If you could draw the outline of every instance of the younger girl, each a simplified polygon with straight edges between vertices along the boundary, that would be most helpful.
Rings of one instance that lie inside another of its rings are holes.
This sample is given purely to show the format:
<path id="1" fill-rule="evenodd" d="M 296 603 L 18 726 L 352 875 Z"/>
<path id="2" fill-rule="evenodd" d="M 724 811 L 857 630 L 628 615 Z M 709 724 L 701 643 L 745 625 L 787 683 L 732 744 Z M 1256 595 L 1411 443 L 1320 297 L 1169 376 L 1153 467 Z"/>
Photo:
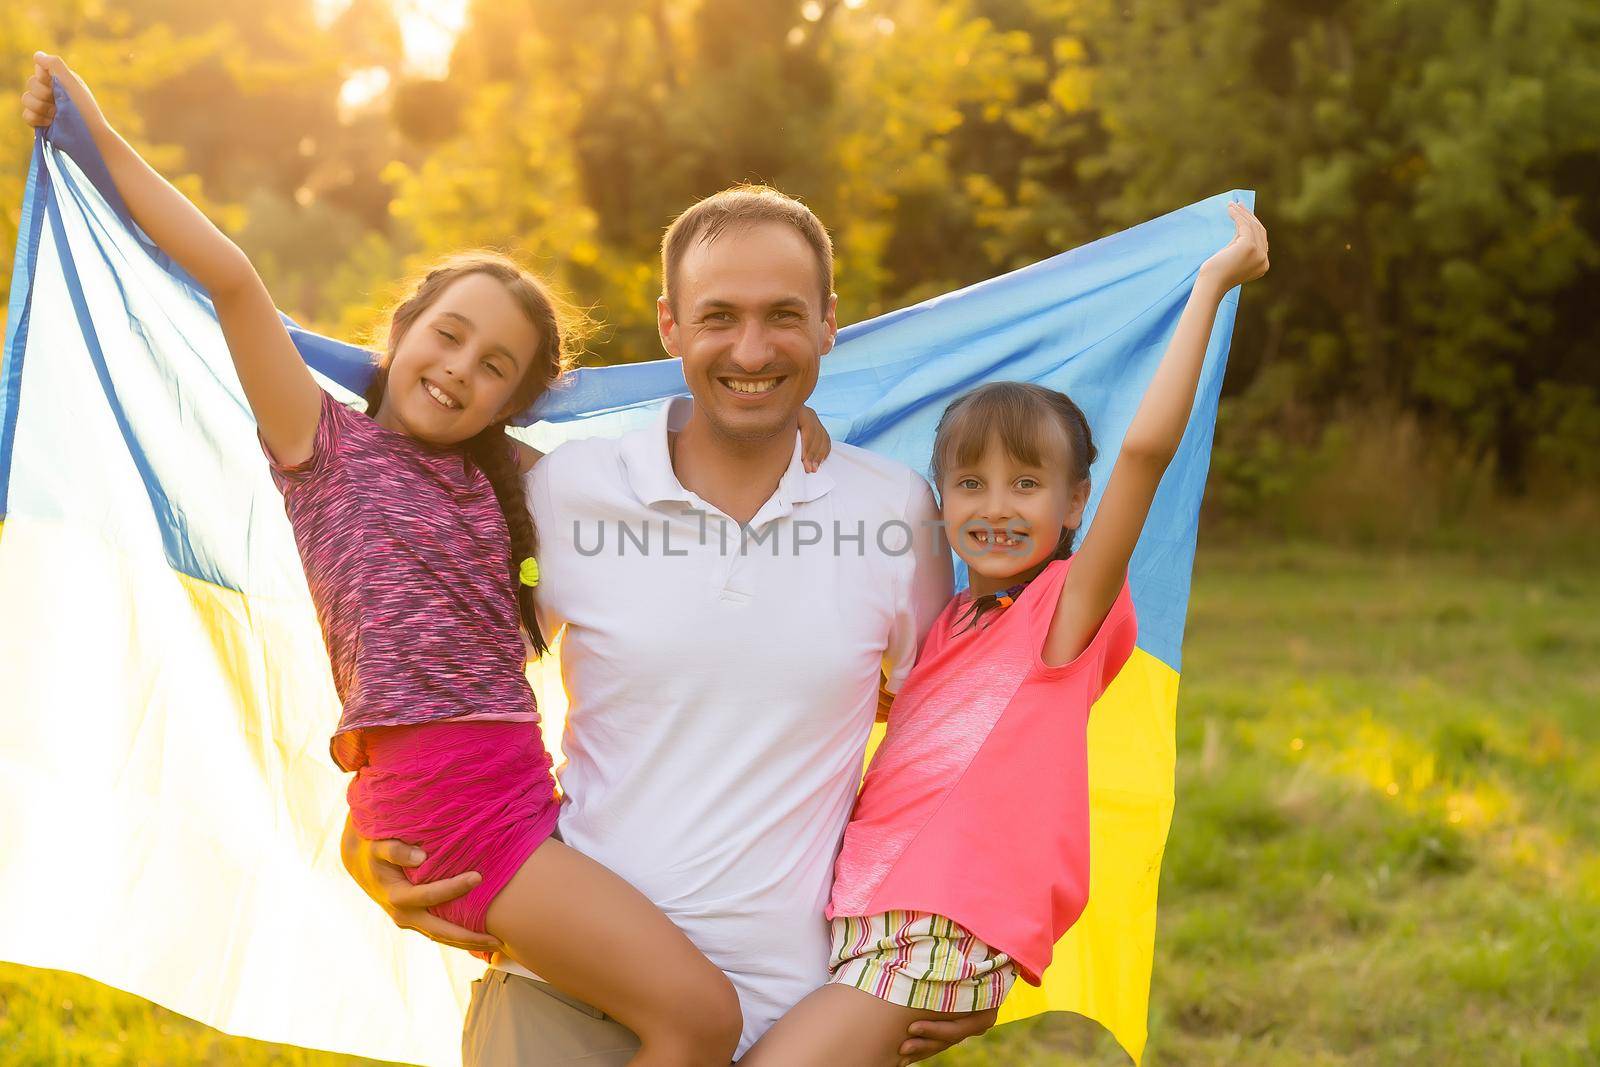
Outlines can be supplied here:
<path id="1" fill-rule="evenodd" d="M 1261 276 L 1267 268 L 1266 232 L 1246 207 L 1233 203 L 1236 237 L 1202 266 L 1177 331 L 1140 404 L 1081 549 L 1072 548 L 1089 496 L 1089 472 L 1095 453 L 1085 416 L 1067 396 L 1035 385 L 995 382 L 953 401 L 938 423 L 932 465 L 946 536 L 971 573 L 970 585 L 937 619 L 889 715 L 887 733 L 869 768 L 840 852 L 828 915 L 833 926 L 832 980 L 783 1017 L 741 1062 L 742 1067 L 869 1067 L 901 1063 L 899 1048 L 912 1022 L 998 1008 L 1018 973 L 1036 985 L 1056 942 L 1081 914 L 1088 892 L 1087 717 L 1133 649 L 1136 627 L 1125 571 L 1159 483 L 1184 434 L 1218 303 L 1234 286 Z M 992 817 L 1022 797 L 1037 818 L 1009 825 Z"/>
<path id="2" fill-rule="evenodd" d="M 513 959 L 628 1026 L 642 1040 L 634 1065 L 727 1065 L 740 1035 L 741 1017 L 732 984 L 647 899 L 613 874 L 552 838 L 557 809 L 554 783 L 526 676 L 523 628 L 537 651 L 545 647 L 534 610 L 536 537 L 521 494 L 519 473 L 537 454 L 518 455 L 504 432 L 507 418 L 529 406 L 563 369 L 563 319 L 543 285 L 500 256 L 454 258 L 432 271 L 397 309 L 364 416 L 323 394 L 299 356 L 265 288 L 247 257 L 113 132 L 84 84 L 59 58 L 40 53 L 23 101 L 28 123 L 47 127 L 55 116 L 52 76 L 81 111 L 131 217 L 209 293 L 282 494 L 324 633 L 343 712 L 331 749 L 340 767 L 356 772 L 348 792 L 354 826 L 367 839 L 400 838 L 423 845 L 428 860 L 409 872 L 419 882 L 478 872 L 474 890 L 436 910 L 445 920 L 500 941 Z"/>

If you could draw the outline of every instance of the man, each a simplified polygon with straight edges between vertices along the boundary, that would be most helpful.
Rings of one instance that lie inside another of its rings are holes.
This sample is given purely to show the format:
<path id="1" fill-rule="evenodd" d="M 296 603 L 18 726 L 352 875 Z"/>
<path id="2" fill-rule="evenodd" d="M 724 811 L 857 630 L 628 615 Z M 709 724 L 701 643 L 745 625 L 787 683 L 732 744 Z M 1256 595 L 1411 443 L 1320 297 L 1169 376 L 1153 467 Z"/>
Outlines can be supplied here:
<path id="1" fill-rule="evenodd" d="M 540 618 L 548 635 L 564 628 L 561 669 L 569 698 L 560 833 L 565 842 L 610 867 L 661 907 L 735 984 L 744 1018 L 741 1054 L 786 1010 L 825 981 L 828 943 L 822 915 L 880 689 L 891 694 L 906 677 L 921 639 L 952 591 L 949 559 L 931 492 L 920 475 L 895 462 L 840 444 L 816 473 L 803 469 L 796 422 L 836 333 L 831 242 L 810 209 L 771 189 L 737 186 L 699 202 L 676 220 L 664 239 L 659 329 L 667 353 L 680 359 L 692 398 L 672 401 L 654 426 L 623 437 L 569 443 L 536 464 L 528 493 L 541 536 Z M 466 1063 L 625 1064 L 638 1043 L 624 1027 L 503 961 L 476 984 L 463 1042 Z M 466 891 L 466 877 L 413 888 L 395 864 L 417 862 L 401 842 L 368 843 L 347 833 L 345 855 L 351 874 L 399 923 L 450 944 L 482 948 L 484 939 L 440 921 L 424 909 Z M 990 1012 L 951 1022 L 918 1024 L 901 1052 L 919 1060 L 993 1024 Z"/>

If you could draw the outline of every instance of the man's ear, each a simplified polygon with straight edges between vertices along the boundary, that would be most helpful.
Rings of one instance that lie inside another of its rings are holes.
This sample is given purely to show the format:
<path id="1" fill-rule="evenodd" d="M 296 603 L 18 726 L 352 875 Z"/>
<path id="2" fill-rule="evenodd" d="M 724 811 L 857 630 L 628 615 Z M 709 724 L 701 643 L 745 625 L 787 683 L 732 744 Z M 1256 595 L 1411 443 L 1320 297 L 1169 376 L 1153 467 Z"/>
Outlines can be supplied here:
<path id="1" fill-rule="evenodd" d="M 830 293 L 827 300 L 824 317 L 825 334 L 820 352 L 825 355 L 830 352 L 834 346 L 837 332 L 837 294 Z"/>
<path id="2" fill-rule="evenodd" d="M 658 332 L 664 349 L 670 357 L 676 358 L 680 356 L 677 334 L 677 319 L 666 295 L 658 297 L 657 308 Z"/>

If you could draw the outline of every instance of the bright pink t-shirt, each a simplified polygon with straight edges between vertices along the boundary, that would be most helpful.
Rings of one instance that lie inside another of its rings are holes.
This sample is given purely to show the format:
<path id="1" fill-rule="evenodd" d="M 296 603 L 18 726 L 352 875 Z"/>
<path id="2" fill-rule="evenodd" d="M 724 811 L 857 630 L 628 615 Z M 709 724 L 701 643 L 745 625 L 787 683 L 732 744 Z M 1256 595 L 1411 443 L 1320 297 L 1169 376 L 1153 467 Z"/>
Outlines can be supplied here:
<path id="1" fill-rule="evenodd" d="M 1051 563 L 1010 606 L 963 633 L 952 632 L 968 601 L 964 594 L 951 602 L 936 621 L 890 712 L 885 739 L 873 758 L 843 840 L 827 915 L 869 916 L 898 908 L 944 915 L 1014 960 L 1024 980 L 1037 985 L 1055 944 L 1082 912 L 1089 889 L 1089 837 L 1086 729 L 1091 706 L 1122 667 L 1135 647 L 1136 621 L 1127 581 L 1096 635 L 1075 661 L 1051 667 L 1042 662 L 1043 645 L 1072 559 Z"/>

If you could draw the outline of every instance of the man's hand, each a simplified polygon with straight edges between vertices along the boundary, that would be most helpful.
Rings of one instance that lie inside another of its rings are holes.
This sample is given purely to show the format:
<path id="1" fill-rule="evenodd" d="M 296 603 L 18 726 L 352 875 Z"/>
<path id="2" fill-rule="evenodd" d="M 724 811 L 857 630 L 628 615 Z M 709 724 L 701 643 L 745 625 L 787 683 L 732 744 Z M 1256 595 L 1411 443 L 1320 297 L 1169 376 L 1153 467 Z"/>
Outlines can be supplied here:
<path id="1" fill-rule="evenodd" d="M 477 933 L 439 918 L 426 909 L 462 897 L 482 880 L 478 872 L 467 872 L 442 881 L 412 885 L 403 869 L 421 864 L 426 857 L 422 850 L 393 839 L 372 842 L 360 837 L 348 818 L 341 844 L 341 854 L 346 870 L 368 896 L 374 900 L 400 928 L 414 930 L 439 943 L 470 951 L 495 952 L 503 947 L 495 937 Z"/>
<path id="2" fill-rule="evenodd" d="M 921 1061 L 944 1051 L 966 1039 L 983 1034 L 993 1027 L 997 1019 L 998 1009 L 994 1008 L 956 1019 L 919 1021 L 910 1025 L 908 1038 L 899 1048 L 903 1065 Z"/>

